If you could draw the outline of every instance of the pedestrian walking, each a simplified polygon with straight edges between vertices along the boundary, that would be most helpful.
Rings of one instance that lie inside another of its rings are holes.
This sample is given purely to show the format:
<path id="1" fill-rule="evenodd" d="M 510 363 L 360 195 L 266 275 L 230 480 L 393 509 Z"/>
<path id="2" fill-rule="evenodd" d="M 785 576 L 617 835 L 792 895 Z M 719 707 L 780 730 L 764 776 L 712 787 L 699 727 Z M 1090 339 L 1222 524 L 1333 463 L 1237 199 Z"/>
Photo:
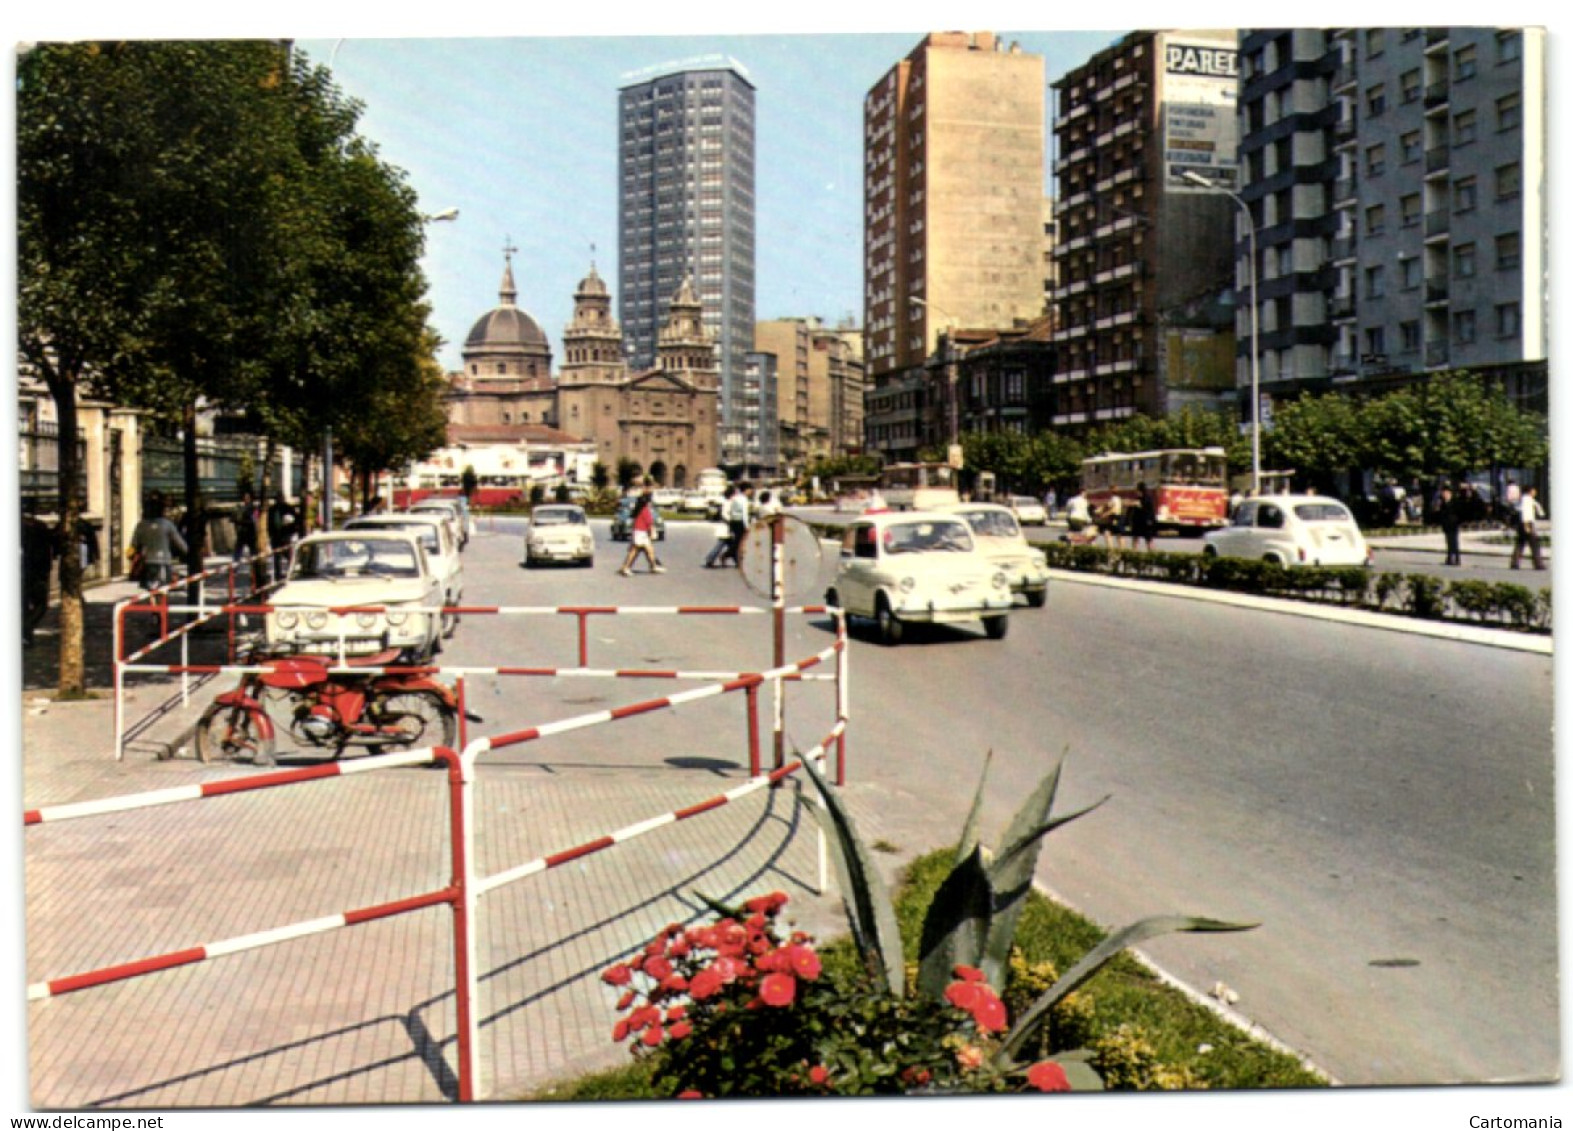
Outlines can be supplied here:
<path id="1" fill-rule="evenodd" d="M 1058 497 L 1054 488 L 1050 486 L 1045 492 L 1043 499 L 1046 517 L 1051 522 L 1056 520 L 1058 515 Z"/>
<path id="2" fill-rule="evenodd" d="M 1461 560 L 1459 536 L 1463 518 L 1463 504 L 1454 494 L 1450 485 L 1444 484 L 1440 491 L 1437 504 L 1437 517 L 1443 533 L 1446 549 L 1445 566 L 1461 566 Z"/>
<path id="3" fill-rule="evenodd" d="M 55 558 L 56 536 L 49 526 L 35 516 L 24 514 L 22 518 L 21 543 L 22 590 L 23 600 L 22 626 L 24 645 L 33 644 L 35 630 L 48 611 L 53 563 Z"/>
<path id="4" fill-rule="evenodd" d="M 740 565 L 740 553 L 742 541 L 746 533 L 750 516 L 752 488 L 746 484 L 731 493 L 725 504 L 723 512 L 729 528 L 731 540 L 730 556 L 734 566 Z"/>
<path id="5" fill-rule="evenodd" d="M 1526 545 L 1530 548 L 1534 570 L 1542 570 L 1546 568 L 1543 560 L 1539 524 L 1545 514 L 1538 502 L 1536 487 L 1528 487 L 1521 490 L 1519 509 L 1519 522 L 1509 568 L 1519 569 L 1523 551 Z"/>
<path id="6" fill-rule="evenodd" d="M 657 559 L 653 549 L 654 516 L 653 493 L 648 487 L 636 499 L 632 520 L 630 546 L 619 574 L 625 577 L 631 576 L 634 563 L 641 554 L 648 560 L 651 573 L 662 573 L 666 571 Z"/>
<path id="7" fill-rule="evenodd" d="M 713 525 L 715 540 L 713 545 L 703 563 L 703 568 L 714 568 L 725 563 L 725 559 L 730 555 L 732 547 L 732 540 L 730 526 L 724 522 L 718 522 Z"/>
<path id="8" fill-rule="evenodd" d="M 165 503 L 162 494 L 155 492 L 149 500 L 142 519 L 134 529 L 131 542 L 132 549 L 141 555 L 144 565 L 141 584 L 144 589 L 153 590 L 169 584 L 172 579 L 174 554 L 185 555 L 188 551 L 188 544 L 175 525 L 165 515 Z"/>
<path id="9" fill-rule="evenodd" d="M 759 495 L 758 510 L 758 517 L 762 519 L 771 518 L 781 513 L 783 509 L 779 499 L 769 490 L 762 490 Z"/>
<path id="10" fill-rule="evenodd" d="M 262 587 L 258 576 L 260 567 L 257 555 L 259 551 L 259 516 L 251 491 L 246 489 L 243 493 L 235 515 L 235 541 L 233 557 L 234 576 L 240 578 L 242 567 L 250 565 L 253 589 Z"/>
<path id="11" fill-rule="evenodd" d="M 1150 553 L 1153 549 L 1153 540 L 1156 535 L 1157 525 L 1155 506 L 1151 491 L 1144 481 L 1138 484 L 1138 496 L 1130 516 L 1133 549 L 1138 548 L 1138 543 L 1145 543 L 1145 549 Z"/>
<path id="12" fill-rule="evenodd" d="M 1125 525 L 1125 509 L 1123 500 L 1117 492 L 1112 492 L 1097 523 L 1104 533 L 1106 549 L 1122 550 Z"/>

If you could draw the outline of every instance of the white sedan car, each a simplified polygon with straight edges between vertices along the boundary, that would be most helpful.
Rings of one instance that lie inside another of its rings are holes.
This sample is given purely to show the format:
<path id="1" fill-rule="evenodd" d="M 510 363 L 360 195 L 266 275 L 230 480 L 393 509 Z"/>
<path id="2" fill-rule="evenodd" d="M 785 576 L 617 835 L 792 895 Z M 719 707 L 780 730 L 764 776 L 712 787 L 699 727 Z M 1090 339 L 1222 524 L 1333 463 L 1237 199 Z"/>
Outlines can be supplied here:
<path id="1" fill-rule="evenodd" d="M 828 605 L 841 608 L 847 615 L 874 618 L 883 644 L 899 644 L 909 623 L 982 623 L 990 639 L 1003 639 L 1008 627 L 1008 614 L 1014 599 L 1006 574 L 979 550 L 970 525 L 957 515 L 917 511 L 864 515 L 845 528 L 837 573 L 825 599 Z"/>
<path id="2" fill-rule="evenodd" d="M 461 551 L 466 548 L 471 531 L 466 508 L 462 508 L 459 502 L 451 498 L 433 496 L 422 500 L 408 508 L 410 514 L 434 514 L 447 517 L 451 523 L 456 542 Z"/>
<path id="3" fill-rule="evenodd" d="M 1373 557 L 1350 511 L 1341 502 L 1321 495 L 1277 495 L 1246 499 L 1239 504 L 1229 525 L 1205 534 L 1203 552 L 1207 556 L 1258 559 L 1290 567 L 1302 565 L 1337 566 L 1371 566 Z"/>
<path id="4" fill-rule="evenodd" d="M 320 533 L 303 539 L 295 546 L 285 584 L 273 595 L 265 626 L 265 644 L 271 653 L 303 652 L 352 656 L 397 649 L 413 662 L 425 664 L 440 647 L 440 607 L 443 602 L 442 580 L 433 572 L 416 535 L 407 532 L 358 530 Z"/>
<path id="5" fill-rule="evenodd" d="M 456 606 L 462 604 L 464 586 L 462 557 L 451 532 L 451 524 L 440 514 L 408 514 L 366 515 L 349 520 L 344 525 L 345 530 L 407 531 L 418 536 L 433 573 L 442 581 L 444 606 Z M 443 619 L 443 635 L 450 638 L 458 626 L 459 614 L 448 614 Z"/>
<path id="6" fill-rule="evenodd" d="M 945 513 L 955 514 L 965 519 L 971 527 L 981 552 L 1006 573 L 1012 592 L 1023 595 L 1030 607 L 1043 607 L 1047 599 L 1049 572 L 1045 553 L 1029 545 L 1012 508 L 997 504 L 979 502 L 958 504 L 944 508 Z"/>
<path id="7" fill-rule="evenodd" d="M 1018 522 L 1024 525 L 1045 525 L 1048 521 L 1047 511 L 1041 500 L 1028 496 L 1013 496 L 1008 499 L 1008 506 Z"/>
<path id="8" fill-rule="evenodd" d="M 592 530 L 583 508 L 576 505 L 556 504 L 535 506 L 525 536 L 522 563 L 526 568 L 553 561 L 570 561 L 582 567 L 592 567 L 594 559 L 594 539 Z"/>

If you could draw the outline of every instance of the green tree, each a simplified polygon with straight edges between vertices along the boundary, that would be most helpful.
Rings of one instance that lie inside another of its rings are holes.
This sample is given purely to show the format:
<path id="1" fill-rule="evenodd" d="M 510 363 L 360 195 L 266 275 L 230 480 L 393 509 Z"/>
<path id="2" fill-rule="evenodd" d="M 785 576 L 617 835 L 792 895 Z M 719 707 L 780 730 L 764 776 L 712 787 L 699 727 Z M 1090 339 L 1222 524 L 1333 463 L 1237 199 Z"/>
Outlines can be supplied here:
<path id="1" fill-rule="evenodd" d="M 1273 427 L 1263 435 L 1263 459 L 1270 467 L 1293 471 L 1312 483 L 1326 487 L 1336 474 L 1362 465 L 1368 449 L 1367 422 L 1353 400 L 1338 393 L 1318 396 L 1306 396 L 1274 407 Z"/>

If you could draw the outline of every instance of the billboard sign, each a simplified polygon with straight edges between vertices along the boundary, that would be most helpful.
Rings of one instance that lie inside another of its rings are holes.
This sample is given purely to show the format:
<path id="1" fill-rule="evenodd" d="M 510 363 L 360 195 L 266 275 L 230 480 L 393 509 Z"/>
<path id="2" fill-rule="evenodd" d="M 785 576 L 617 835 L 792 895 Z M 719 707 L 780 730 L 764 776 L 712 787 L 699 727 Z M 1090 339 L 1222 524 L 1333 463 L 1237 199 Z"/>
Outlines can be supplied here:
<path id="1" fill-rule="evenodd" d="M 1235 191 L 1239 183 L 1238 153 L 1239 133 L 1237 110 L 1239 79 L 1237 48 L 1214 41 L 1189 41 L 1170 39 L 1164 43 L 1162 123 L 1166 190 L 1185 192 L 1207 192 L 1181 179 L 1182 172 L 1192 172 L 1224 190 Z"/>

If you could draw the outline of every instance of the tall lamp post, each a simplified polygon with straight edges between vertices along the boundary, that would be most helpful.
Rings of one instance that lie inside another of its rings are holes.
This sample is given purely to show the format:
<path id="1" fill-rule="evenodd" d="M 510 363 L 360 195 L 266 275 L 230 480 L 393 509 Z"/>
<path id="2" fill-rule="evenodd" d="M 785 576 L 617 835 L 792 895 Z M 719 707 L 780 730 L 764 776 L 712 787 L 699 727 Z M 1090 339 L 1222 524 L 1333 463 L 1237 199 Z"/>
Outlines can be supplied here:
<path id="1" fill-rule="evenodd" d="M 956 365 L 954 336 L 958 323 L 954 315 L 938 305 L 916 295 L 911 295 L 908 302 L 912 305 L 934 310 L 947 319 L 949 326 L 946 336 L 946 352 L 945 356 L 948 397 L 948 445 L 954 445 L 959 440 L 959 416 L 958 391 L 959 373 Z"/>
<path id="2" fill-rule="evenodd" d="M 1179 173 L 1180 179 L 1210 191 L 1229 197 L 1239 209 L 1245 220 L 1248 238 L 1248 280 L 1250 300 L 1250 371 L 1252 472 L 1252 494 L 1259 494 L 1261 479 L 1259 337 L 1259 324 L 1257 250 L 1256 226 L 1249 208 L 1237 194 L 1210 181 L 1190 170 Z"/>

